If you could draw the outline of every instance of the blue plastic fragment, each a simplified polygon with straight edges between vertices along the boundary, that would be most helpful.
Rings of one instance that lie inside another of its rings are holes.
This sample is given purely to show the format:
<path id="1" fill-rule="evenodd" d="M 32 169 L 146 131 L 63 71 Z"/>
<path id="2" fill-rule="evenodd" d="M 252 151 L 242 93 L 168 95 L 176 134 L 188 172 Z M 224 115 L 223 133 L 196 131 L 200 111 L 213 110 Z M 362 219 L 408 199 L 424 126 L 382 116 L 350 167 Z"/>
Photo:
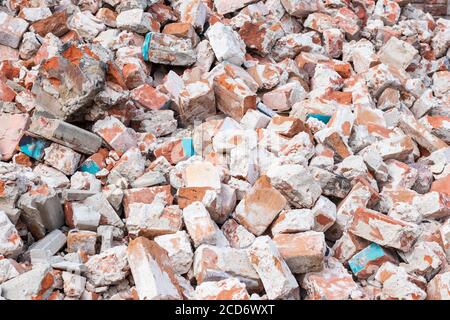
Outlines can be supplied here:
<path id="1" fill-rule="evenodd" d="M 306 120 L 311 117 L 316 119 L 326 124 L 328 123 L 331 118 L 331 116 L 319 114 L 307 114 L 306 119 Z"/>
<path id="2" fill-rule="evenodd" d="M 194 156 L 195 154 L 195 152 L 193 144 L 193 139 L 189 137 L 185 138 L 182 138 L 182 145 L 185 156 L 190 157 Z"/>
<path id="3" fill-rule="evenodd" d="M 373 243 L 368 246 L 353 256 L 348 262 L 348 264 L 353 273 L 356 274 L 365 268 L 367 264 L 385 255 L 385 253 L 382 247 L 375 243 Z"/>
<path id="4" fill-rule="evenodd" d="M 37 160 L 41 160 L 43 158 L 44 154 L 44 149 L 48 147 L 50 144 L 50 142 L 46 140 L 36 138 L 29 136 L 23 136 L 19 143 L 19 147 L 20 151 L 32 158 Z"/>
<path id="5" fill-rule="evenodd" d="M 101 170 L 101 169 L 96 162 L 91 159 L 88 159 L 80 166 L 79 171 L 83 172 L 87 172 L 93 174 L 95 174 Z"/>
<path id="6" fill-rule="evenodd" d="M 265 105 L 261 102 L 257 104 L 257 110 L 270 117 L 273 117 L 277 115 L 277 113 Z"/>
<path id="7" fill-rule="evenodd" d="M 152 32 L 148 32 L 145 37 L 145 39 L 142 48 L 142 53 L 144 60 L 145 61 L 149 61 L 148 56 L 148 54 L 153 33 Z"/>

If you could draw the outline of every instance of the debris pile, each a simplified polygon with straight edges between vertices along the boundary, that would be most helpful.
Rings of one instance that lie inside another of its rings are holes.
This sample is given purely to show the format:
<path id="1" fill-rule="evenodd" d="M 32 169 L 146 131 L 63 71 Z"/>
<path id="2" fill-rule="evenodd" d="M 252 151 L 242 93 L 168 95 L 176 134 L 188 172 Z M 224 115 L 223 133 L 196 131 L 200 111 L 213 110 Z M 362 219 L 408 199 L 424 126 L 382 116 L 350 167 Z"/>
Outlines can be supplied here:
<path id="1" fill-rule="evenodd" d="M 0 9 L 0 299 L 68 300 L 193 299 L 413 299 L 450 299 L 450 20 L 434 17 L 400 0 L 314 0 L 167 0 L 5 0 Z"/>

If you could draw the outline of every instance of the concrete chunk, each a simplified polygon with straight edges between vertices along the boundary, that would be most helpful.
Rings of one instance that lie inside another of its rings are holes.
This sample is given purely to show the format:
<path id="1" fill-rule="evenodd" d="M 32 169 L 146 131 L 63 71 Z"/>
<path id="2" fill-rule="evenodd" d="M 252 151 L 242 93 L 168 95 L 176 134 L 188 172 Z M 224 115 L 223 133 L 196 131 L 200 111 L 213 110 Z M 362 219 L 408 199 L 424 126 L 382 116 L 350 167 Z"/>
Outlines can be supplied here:
<path id="1" fill-rule="evenodd" d="M 90 132 L 68 123 L 57 119 L 52 119 L 41 116 L 39 116 L 33 119 L 28 130 L 32 133 L 36 134 L 44 138 L 60 144 L 79 152 L 87 154 L 92 154 L 98 151 L 101 145 L 101 138 Z"/>
<path id="2" fill-rule="evenodd" d="M 2 291 L 2 296 L 10 300 L 45 300 L 51 293 L 55 280 L 51 272 L 51 266 L 44 264 L 38 264 L 33 269 L 18 276 L 6 282 L 1 285 Z"/>
<path id="3" fill-rule="evenodd" d="M 237 65 L 241 65 L 244 61 L 245 51 L 245 44 L 237 33 L 230 27 L 218 22 L 209 28 L 207 32 L 208 39 L 213 50 L 219 62 L 226 61 L 230 62 Z"/>
<path id="4" fill-rule="evenodd" d="M 23 245 L 23 242 L 18 233 L 16 229 L 7 216 L 4 211 L 0 211 L 0 235 L 1 239 L 0 244 L 0 254 L 7 257 L 12 256 L 14 257 L 21 253 Z"/>
<path id="5" fill-rule="evenodd" d="M 21 40 L 22 36 L 28 28 L 29 24 L 23 19 L 10 16 L 4 12 L 0 12 L 0 44 L 8 46 L 12 48 L 18 48 Z"/>

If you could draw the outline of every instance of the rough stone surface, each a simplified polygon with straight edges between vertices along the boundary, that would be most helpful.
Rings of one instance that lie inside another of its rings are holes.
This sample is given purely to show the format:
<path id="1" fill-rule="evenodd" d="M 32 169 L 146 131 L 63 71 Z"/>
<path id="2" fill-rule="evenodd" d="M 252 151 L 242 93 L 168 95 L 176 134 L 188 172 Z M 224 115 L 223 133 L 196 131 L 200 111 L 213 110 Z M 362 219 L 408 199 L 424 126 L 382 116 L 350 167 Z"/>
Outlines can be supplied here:
<path id="1" fill-rule="evenodd" d="M 4 0 L 0 2 L 0 299 L 69 300 L 262 300 L 281 299 L 332 300 L 449 300 L 450 209 L 450 26 L 447 0 L 354 0 L 102 0 Z"/>

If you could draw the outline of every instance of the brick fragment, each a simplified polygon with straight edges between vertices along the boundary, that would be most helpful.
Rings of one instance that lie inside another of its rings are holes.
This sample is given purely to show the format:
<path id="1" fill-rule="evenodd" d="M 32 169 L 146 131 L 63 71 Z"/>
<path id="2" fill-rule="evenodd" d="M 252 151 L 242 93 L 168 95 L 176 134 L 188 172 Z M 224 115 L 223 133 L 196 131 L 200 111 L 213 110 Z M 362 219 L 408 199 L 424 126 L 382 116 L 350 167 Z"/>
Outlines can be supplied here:
<path id="1" fill-rule="evenodd" d="M 176 233 L 172 234 L 163 235 L 155 237 L 154 240 L 157 244 L 167 251 L 169 259 L 173 267 L 174 272 L 178 274 L 183 274 L 187 273 L 190 269 L 193 261 L 193 253 L 190 242 L 190 239 L 188 235 L 185 231 L 177 231 Z"/>
<path id="2" fill-rule="evenodd" d="M 287 117 L 277 116 L 278 117 L 273 117 L 271 121 L 267 127 L 267 131 L 268 130 L 274 131 L 281 135 L 291 138 L 296 135 L 301 131 L 305 131 L 305 127 L 303 123 L 300 119 L 291 117 Z"/>
<path id="3" fill-rule="evenodd" d="M 312 230 L 314 226 L 314 218 L 311 210 L 307 209 L 298 209 L 294 210 L 286 210 L 281 212 L 275 220 L 270 228 L 273 235 L 284 233 L 293 233 L 307 231 Z"/>
<path id="4" fill-rule="evenodd" d="M 287 264 L 292 273 L 304 273 L 321 271 L 323 267 L 324 258 L 326 250 L 326 246 L 324 234 L 320 232 L 310 231 L 305 232 L 288 234 L 276 234 L 273 239 L 281 255 Z"/>
<path id="5" fill-rule="evenodd" d="M 356 235 L 379 244 L 383 246 L 387 246 L 395 248 L 405 252 L 409 250 L 416 239 L 418 235 L 418 230 L 416 225 L 391 218 L 380 213 L 369 209 L 359 208 L 355 211 L 349 230 L 349 231 Z"/>
<path id="6" fill-rule="evenodd" d="M 244 7 L 253 2 L 255 2 L 255 0 L 245 0 L 241 1 L 233 0 L 229 1 L 223 0 L 214 0 L 214 5 L 218 13 L 222 15 L 233 12 Z"/>
<path id="7" fill-rule="evenodd" d="M 17 60 L 19 57 L 19 51 L 8 46 L 2 45 L 0 45 L 0 61 L 15 60 Z"/>
<path id="8" fill-rule="evenodd" d="M 47 59 L 41 63 L 36 78 L 33 82 L 31 91 L 35 94 L 36 99 L 36 103 L 40 109 L 48 113 L 61 120 L 73 120 L 81 109 L 92 104 L 96 94 L 99 93 L 105 82 L 105 69 L 104 64 L 100 61 L 100 57 L 94 54 L 88 45 L 72 43 L 62 48 L 61 43 L 52 43 L 60 40 L 49 36 L 49 45 L 44 44 L 41 48 L 43 57 L 47 57 Z M 49 50 L 50 45 L 53 50 L 55 45 L 57 51 Z M 64 91 L 66 94 L 59 94 Z M 37 56 L 40 55 L 38 51 Z"/>
<path id="9" fill-rule="evenodd" d="M 130 268 L 129 262 L 127 260 L 127 247 L 124 245 L 120 245 L 106 250 L 99 254 L 91 256 L 86 263 L 87 271 L 85 275 L 89 283 L 90 283 L 95 287 L 109 286 L 120 282 L 128 276 Z"/>
<path id="10" fill-rule="evenodd" d="M 319 131 L 314 136 L 318 141 L 331 149 L 334 153 L 334 159 L 339 162 L 353 154 L 350 148 L 342 136 L 339 131 L 333 128 L 326 128 Z"/>
<path id="11" fill-rule="evenodd" d="M 167 188 L 161 187 L 130 189 L 125 192 L 124 198 L 125 214 L 127 218 L 126 224 L 129 232 L 133 234 L 150 236 L 151 237 L 170 233 L 174 233 L 180 230 L 182 222 L 181 217 L 181 211 L 176 207 L 166 207 L 166 204 L 170 204 L 173 198 L 167 191 Z"/>
<path id="12" fill-rule="evenodd" d="M 12 300 L 45 300 L 50 296 L 54 283 L 54 277 L 51 272 L 51 267 L 46 264 L 38 264 L 32 269 L 2 284 L 2 296 L 7 299 Z"/>
<path id="13" fill-rule="evenodd" d="M 153 63 L 178 66 L 189 66 L 196 62 L 196 54 L 189 39 L 181 39 L 175 36 L 167 34 L 152 32 L 148 48 L 148 55 L 144 59 Z"/>
<path id="14" fill-rule="evenodd" d="M 446 148 L 447 144 L 443 141 L 435 136 L 416 120 L 412 114 L 403 114 L 400 120 L 399 125 L 402 130 L 408 135 L 412 137 L 417 143 L 426 149 L 430 152 L 432 152 L 442 148 Z"/>
<path id="15" fill-rule="evenodd" d="M 380 267 L 375 275 L 375 279 L 382 284 L 382 290 L 381 299 L 394 300 L 424 300 L 426 297 L 426 283 L 425 279 L 409 274 L 406 271 L 403 267 L 394 265 L 390 262 L 386 262 Z"/>
<path id="16" fill-rule="evenodd" d="M 208 244 L 220 246 L 229 246 L 228 242 L 222 232 L 211 218 L 210 215 L 201 202 L 195 202 L 183 209 L 183 217 L 186 228 L 188 232 L 191 237 L 195 247 L 197 247 L 202 244 Z"/>
<path id="17" fill-rule="evenodd" d="M 119 216 L 111 205 L 108 201 L 106 197 L 103 193 L 97 193 L 80 202 L 86 206 L 90 207 L 93 211 L 98 212 L 101 216 L 100 220 L 100 224 L 104 224 L 119 227 L 123 227 L 123 223 Z"/>
<path id="18" fill-rule="evenodd" d="M 1 236 L 0 254 L 6 257 L 14 257 L 18 255 L 21 251 L 23 246 L 23 242 L 19 235 L 19 234 L 14 225 L 13 225 L 4 211 L 0 211 L 0 238 Z"/>
<path id="19" fill-rule="evenodd" d="M 413 273 L 417 275 L 425 277 L 428 281 L 436 275 L 446 264 L 446 256 L 444 251 L 439 243 L 434 241 L 426 241 L 419 239 L 414 245 L 409 252 L 405 253 L 404 258 L 407 263 L 404 267 L 408 272 Z"/>
<path id="20" fill-rule="evenodd" d="M 243 249 L 238 249 L 226 247 L 220 247 L 208 245 L 202 245 L 195 250 L 193 269 L 194 269 L 194 276 L 199 284 L 210 281 L 215 281 L 237 277 L 241 282 L 245 283 L 249 290 L 257 290 L 261 288 L 261 281 L 258 275 L 247 256 L 247 250 Z"/>
<path id="21" fill-rule="evenodd" d="M 95 15 L 97 19 L 101 20 L 106 26 L 115 28 L 117 25 L 116 18 L 117 20 L 117 13 L 114 11 L 108 8 L 100 8 Z"/>
<path id="22" fill-rule="evenodd" d="M 434 135 L 442 140 L 448 144 L 450 143 L 450 132 L 449 128 L 450 124 L 450 117 L 446 116 L 425 116 L 418 121 Z"/>
<path id="23" fill-rule="evenodd" d="M 279 84 L 282 76 L 281 69 L 277 66 L 270 64 L 259 64 L 259 63 L 246 69 L 247 71 L 259 85 L 259 88 L 266 89 L 272 89 Z"/>
<path id="24" fill-rule="evenodd" d="M 208 282 L 204 282 L 196 287 L 195 291 L 195 295 L 196 299 L 201 300 L 249 300 L 250 296 L 247 291 L 246 286 L 236 278 L 229 278 L 217 282 L 213 281 Z"/>
<path id="25" fill-rule="evenodd" d="M 104 119 L 96 122 L 93 127 L 93 131 L 102 137 L 111 147 L 117 151 L 122 152 L 126 152 L 130 147 L 135 147 L 137 143 L 135 138 L 130 130 L 122 123 L 118 119 L 114 117 L 107 117 Z"/>
<path id="26" fill-rule="evenodd" d="M 44 38 L 49 32 L 56 36 L 59 37 L 63 35 L 69 31 L 67 24 L 68 14 L 66 10 L 64 10 L 55 13 L 49 17 L 37 21 L 31 24 L 30 29 Z"/>
<path id="27" fill-rule="evenodd" d="M 362 293 L 359 287 L 352 277 L 341 263 L 334 258 L 331 257 L 326 259 L 323 271 L 307 273 L 302 281 L 301 286 L 306 290 L 307 294 L 306 300 L 348 300 L 362 296 Z"/>
<path id="28" fill-rule="evenodd" d="M 140 9 L 132 9 L 130 10 L 122 11 L 117 15 L 116 22 L 118 28 L 121 29 L 142 34 L 144 34 L 150 31 L 159 31 L 159 24 L 157 30 L 154 30 L 152 23 L 152 15 Z"/>
<path id="29" fill-rule="evenodd" d="M 402 136 L 397 136 L 390 138 L 383 139 L 375 143 L 373 146 L 379 153 L 383 160 L 394 159 L 401 161 L 406 159 L 411 152 L 413 152 L 414 146 L 413 142 L 410 136 L 404 135 L 400 135 Z"/>
<path id="30" fill-rule="evenodd" d="M 346 7 L 343 7 L 338 9 L 337 13 L 334 18 L 335 22 L 339 27 L 349 38 L 353 38 L 357 35 L 361 28 L 361 22 L 359 18 L 355 12 L 350 9 Z"/>
<path id="31" fill-rule="evenodd" d="M 375 17 L 381 20 L 385 23 L 385 25 L 391 26 L 395 24 L 398 20 L 400 16 L 401 10 L 400 6 L 394 1 L 386 0 L 378 0 L 376 3 L 373 14 L 374 16 Z"/>
<path id="32" fill-rule="evenodd" d="M 69 29 L 74 30 L 83 38 L 87 40 L 91 40 L 97 36 L 100 32 L 105 30 L 106 27 L 101 20 L 95 17 L 92 13 L 88 11 L 83 12 L 75 13 L 68 22 Z"/>
<path id="33" fill-rule="evenodd" d="M 311 210 L 314 219 L 314 223 L 313 230 L 319 232 L 324 232 L 330 228 L 334 224 L 336 220 L 336 205 L 331 201 L 327 198 L 323 196 L 320 196 Z"/>
<path id="34" fill-rule="evenodd" d="M 391 37 L 388 41 L 380 50 L 378 54 L 381 62 L 390 65 L 396 66 L 400 68 L 405 69 L 412 61 L 414 57 L 418 52 L 413 46 L 404 41 L 400 40 L 395 37 Z M 398 59 L 401 55 L 402 59 Z"/>
<path id="35" fill-rule="evenodd" d="M 200 41 L 200 39 L 197 34 L 193 26 L 189 23 L 177 22 L 179 23 L 171 23 L 166 25 L 163 30 L 162 33 L 170 34 L 182 38 L 190 39 L 194 47 L 196 47 Z"/>
<path id="36" fill-rule="evenodd" d="M 444 272 L 446 273 L 439 274 L 434 277 L 428 284 L 426 292 L 427 292 L 427 300 L 448 300 L 450 297 L 449 292 L 448 294 L 450 287 L 450 273 L 448 272 Z"/>
<path id="37" fill-rule="evenodd" d="M 21 272 L 23 271 L 21 266 L 14 260 L 12 259 L 3 258 L 1 259 L 0 260 L 0 284 L 1 284 L 7 281 L 20 275 Z"/>
<path id="38" fill-rule="evenodd" d="M 300 165 L 272 165 L 267 172 L 267 175 L 270 179 L 271 184 L 283 194 L 289 202 L 291 204 L 297 208 L 311 208 L 320 195 L 322 191 L 320 186 L 314 179 L 307 169 L 306 169 Z"/>
<path id="39" fill-rule="evenodd" d="M 188 23 L 192 24 L 196 30 L 202 31 L 207 18 L 208 8 L 213 4 L 209 3 L 206 3 L 200 0 L 188 0 L 182 2 L 177 8 L 181 22 Z"/>
<path id="40" fill-rule="evenodd" d="M 344 37 L 343 33 L 338 29 L 336 28 L 331 28 L 323 31 L 324 45 L 326 51 L 329 56 L 333 58 L 337 58 L 341 56 L 343 47 Z"/>
<path id="41" fill-rule="evenodd" d="M 213 50 L 219 62 L 226 61 L 233 63 L 237 65 L 241 65 L 244 61 L 245 51 L 245 44 L 240 37 L 239 34 L 232 30 L 232 28 L 223 24 L 219 22 L 213 25 L 208 29 L 207 34 L 208 39 Z"/>
<path id="42" fill-rule="evenodd" d="M 202 80 L 187 84 L 179 94 L 177 105 L 181 120 L 181 122 L 186 124 L 201 121 L 216 113 L 215 104 L 216 106 L 214 91 L 207 81 Z"/>
<path id="43" fill-rule="evenodd" d="M 0 114 L 0 160 L 5 161 L 10 160 L 14 154 L 17 146 L 23 135 L 24 131 L 27 127 L 29 122 L 29 116 L 26 114 L 18 114 L 14 115 L 10 114 Z"/>
<path id="44" fill-rule="evenodd" d="M 337 259 L 343 264 L 347 264 L 350 259 L 356 254 L 365 248 L 370 245 L 370 242 L 353 234 L 349 232 L 345 231 L 339 239 L 335 243 L 332 249 L 333 251 L 332 256 Z"/>
<path id="45" fill-rule="evenodd" d="M 397 66 L 389 65 L 383 64 L 385 63 L 381 63 L 371 67 L 363 73 L 363 76 L 366 81 L 369 92 L 375 97 L 379 97 L 384 90 L 388 87 L 401 88 L 405 85 L 409 77 L 408 74 L 401 69 Z"/>
<path id="46" fill-rule="evenodd" d="M 424 218 L 433 219 L 438 219 L 448 217 L 450 214 L 449 199 L 448 195 L 443 194 L 439 192 L 433 191 L 416 197 L 413 199 L 413 203 L 417 208 Z"/>
<path id="47" fill-rule="evenodd" d="M 137 292 L 140 300 L 167 300 L 182 299 L 182 293 L 168 256 L 166 251 L 155 242 L 139 236 L 137 239 L 131 241 L 126 251 L 126 255 L 136 287 Z"/>
<path id="48" fill-rule="evenodd" d="M 257 236 L 261 235 L 273 221 L 278 214 L 286 205 L 286 200 L 280 192 L 272 186 L 268 177 L 263 176 L 258 179 L 253 187 L 240 202 L 236 208 L 234 218 L 248 230 Z"/>
<path id="49" fill-rule="evenodd" d="M 297 101 L 302 100 L 306 97 L 306 91 L 304 87 L 298 82 L 294 81 L 281 86 L 277 87 L 271 91 L 264 94 L 263 97 L 263 101 L 266 106 L 275 111 L 285 111 L 290 110 Z"/>
<path id="50" fill-rule="evenodd" d="M 239 224 L 233 219 L 229 219 L 223 224 L 221 229 L 230 244 L 231 247 L 238 249 L 246 248 L 252 244 L 255 238 L 255 236 L 246 229 L 246 228 Z"/>
<path id="51" fill-rule="evenodd" d="M 192 139 L 190 138 L 172 138 L 167 140 L 163 143 L 155 148 L 153 153 L 157 157 L 164 157 L 171 164 L 176 164 L 183 161 L 188 159 L 193 155 L 192 144 L 191 145 Z"/>
<path id="52" fill-rule="evenodd" d="M 32 22 L 47 18 L 52 15 L 52 14 L 51 10 L 47 7 L 39 7 L 33 8 L 35 7 L 25 7 L 20 10 L 20 11 L 18 15 L 19 17 L 28 21 Z"/>
<path id="53" fill-rule="evenodd" d="M 317 181 L 322 189 L 322 193 L 327 196 L 333 196 L 339 198 L 343 198 L 347 195 L 351 188 L 351 184 L 349 180 L 341 175 L 335 174 L 327 170 L 316 167 L 311 167 L 311 173 L 316 181 Z"/>
<path id="54" fill-rule="evenodd" d="M 217 75 L 214 79 L 213 86 L 216 97 L 217 107 L 227 115 L 238 121 L 240 120 L 249 109 L 256 109 L 256 94 L 240 79 L 234 79 L 225 73 Z"/>
<path id="55" fill-rule="evenodd" d="M 45 163 L 59 170 L 65 174 L 70 175 L 74 174 L 78 166 L 79 162 L 81 158 L 81 155 L 71 149 L 53 142 L 49 147 L 45 149 L 45 154 L 44 159 Z"/>
<path id="56" fill-rule="evenodd" d="M 71 253 L 73 252 L 77 252 L 80 250 L 84 252 L 89 255 L 95 255 L 96 251 L 96 246 L 97 236 L 96 232 L 73 229 L 68 233 L 67 242 L 67 252 Z"/>
<path id="57" fill-rule="evenodd" d="M 144 107 L 148 109 L 157 110 L 163 108 L 168 105 L 169 101 L 168 97 L 151 86 L 147 84 L 143 84 L 133 89 L 131 93 L 131 97 L 135 102 Z"/>
<path id="58" fill-rule="evenodd" d="M 245 43 L 248 48 L 253 50 L 263 55 L 269 54 L 272 48 L 275 44 L 277 40 L 281 38 L 285 33 L 282 28 L 282 25 L 278 22 L 271 22 L 259 21 L 254 23 L 252 22 L 245 22 L 239 31 L 239 35 Z"/>
<path id="59" fill-rule="evenodd" d="M 64 292 L 67 297 L 74 298 L 79 298 L 85 289 L 86 278 L 85 277 L 67 272 L 63 271 L 62 276 L 64 283 Z"/>
<path id="60" fill-rule="evenodd" d="M 248 256 L 251 263 L 260 277 L 265 289 L 267 295 L 269 299 L 281 299 L 298 298 L 299 292 L 299 288 L 298 284 L 285 261 L 283 259 L 281 254 L 277 248 L 275 243 L 267 236 L 263 236 L 257 238 L 248 251 Z"/>
<path id="61" fill-rule="evenodd" d="M 281 2 L 288 13 L 296 17 L 303 17 L 313 12 L 318 11 L 323 8 L 323 5 L 321 1 L 318 1 L 314 0 L 305 2 L 297 0 L 282 0 Z"/>
<path id="62" fill-rule="evenodd" d="M 205 161 L 197 161 L 187 166 L 184 171 L 184 178 L 186 187 L 207 187 L 213 189 L 219 190 L 221 188 L 220 171 L 214 165 L 209 162 Z"/>

